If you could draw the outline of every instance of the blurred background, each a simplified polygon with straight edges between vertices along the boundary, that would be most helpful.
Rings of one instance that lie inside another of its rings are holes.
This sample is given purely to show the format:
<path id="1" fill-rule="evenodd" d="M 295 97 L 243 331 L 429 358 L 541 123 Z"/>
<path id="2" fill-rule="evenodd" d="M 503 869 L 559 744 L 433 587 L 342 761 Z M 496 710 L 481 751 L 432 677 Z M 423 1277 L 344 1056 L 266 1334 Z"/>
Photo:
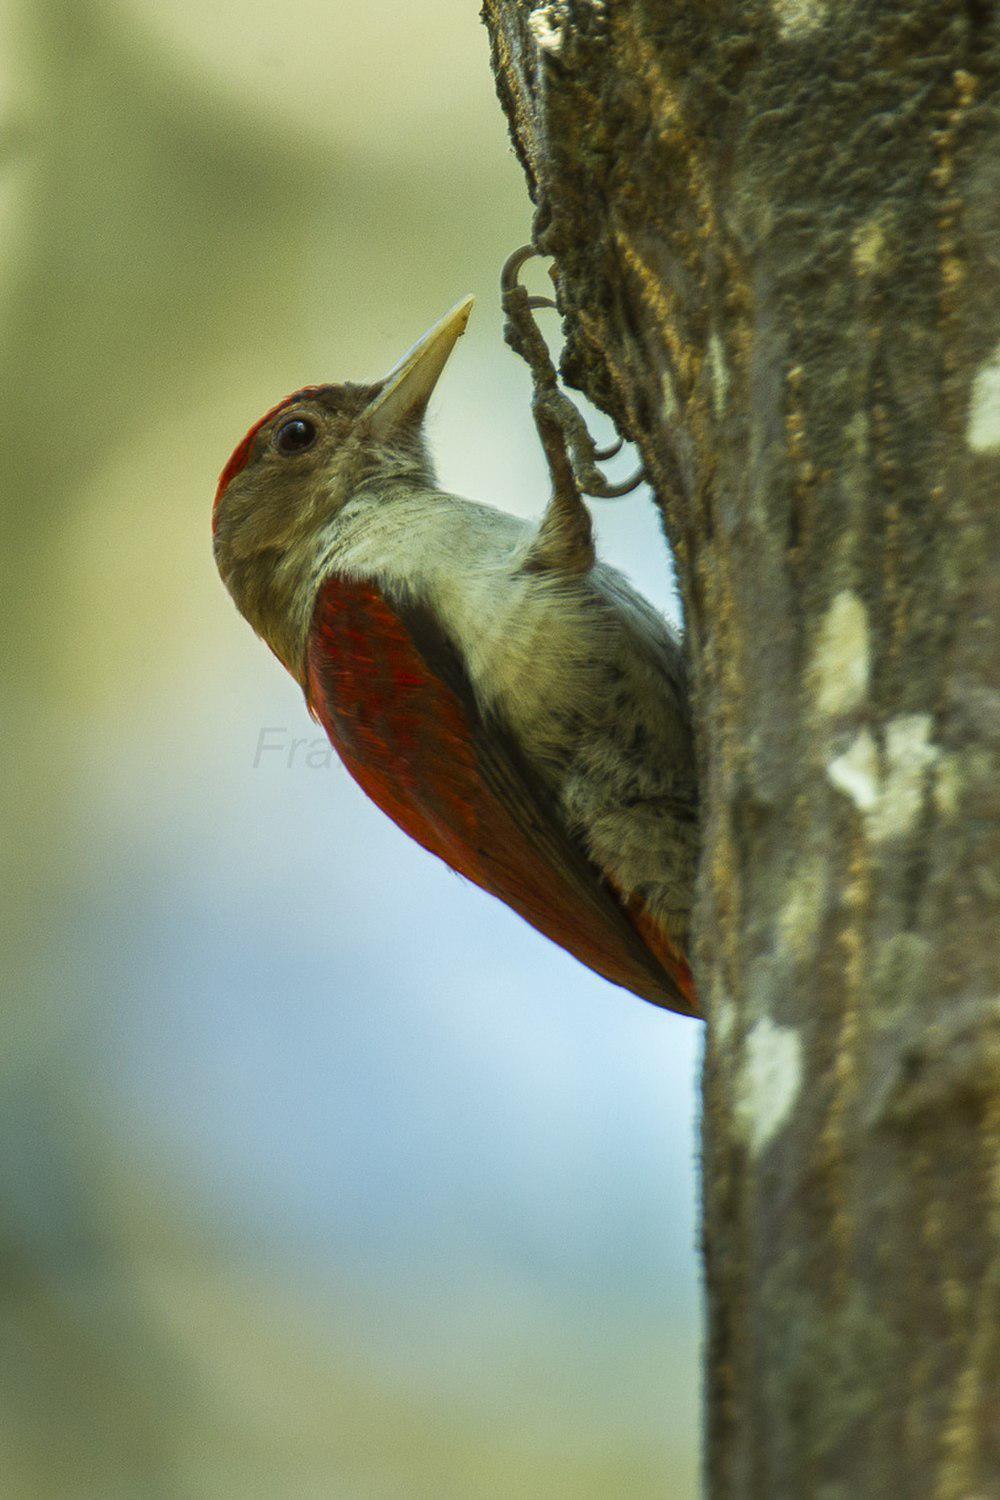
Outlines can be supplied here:
<path id="1" fill-rule="evenodd" d="M 530 206 L 493 89 L 486 36 L 471 0 L 297 0 L 0 0 L 0 277 L 8 767 L 4 786 L 6 1029 L 0 1084 L 0 1200 L 3 1264 L 0 1370 L 0 1489 L 5 1497 L 639 1497 L 695 1496 L 699 1399 L 694 1129 L 698 1028 L 613 989 L 403 838 L 325 753 L 296 688 L 237 615 L 213 570 L 208 523 L 217 473 L 243 431 L 273 400 L 307 382 L 378 376 L 462 293 L 479 299 L 430 417 L 440 476 L 448 488 L 537 516 L 547 485 L 529 413 L 528 373 L 502 343 L 496 283 L 502 259 L 529 235 Z M 648 496 L 595 507 L 603 550 L 667 611 L 674 610 L 668 560 Z"/>

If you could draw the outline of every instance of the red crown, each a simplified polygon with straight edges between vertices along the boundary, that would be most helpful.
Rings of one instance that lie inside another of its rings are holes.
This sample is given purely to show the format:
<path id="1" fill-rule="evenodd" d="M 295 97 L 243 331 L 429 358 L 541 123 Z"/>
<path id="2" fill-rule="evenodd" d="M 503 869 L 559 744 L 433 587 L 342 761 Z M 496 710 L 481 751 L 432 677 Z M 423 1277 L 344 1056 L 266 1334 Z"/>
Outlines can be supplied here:
<path id="1" fill-rule="evenodd" d="M 320 386 L 306 386 L 281 400 L 264 414 L 257 422 L 253 424 L 234 450 L 220 475 L 213 507 L 213 534 L 216 528 L 218 506 L 222 496 L 232 479 L 245 468 L 248 462 L 255 437 L 259 430 L 278 413 L 298 400 L 308 398 L 317 394 L 323 388 Z"/>

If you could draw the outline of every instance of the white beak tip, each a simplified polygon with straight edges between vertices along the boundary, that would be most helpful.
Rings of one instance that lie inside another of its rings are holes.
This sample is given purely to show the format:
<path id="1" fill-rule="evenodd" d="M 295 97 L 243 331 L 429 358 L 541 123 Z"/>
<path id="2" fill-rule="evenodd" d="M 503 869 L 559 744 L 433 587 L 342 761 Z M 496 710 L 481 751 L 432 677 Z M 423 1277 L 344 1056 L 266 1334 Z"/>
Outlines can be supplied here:
<path id="1" fill-rule="evenodd" d="M 464 333 L 474 302 L 474 296 L 468 295 L 453 306 L 451 310 L 429 329 L 386 376 L 379 394 L 367 409 L 374 431 L 386 434 L 405 417 L 423 412 L 458 338 Z"/>
<path id="2" fill-rule="evenodd" d="M 453 310 L 452 316 L 457 319 L 461 319 L 461 331 L 464 332 L 475 303 L 475 298 L 471 293 L 458 302 Z"/>

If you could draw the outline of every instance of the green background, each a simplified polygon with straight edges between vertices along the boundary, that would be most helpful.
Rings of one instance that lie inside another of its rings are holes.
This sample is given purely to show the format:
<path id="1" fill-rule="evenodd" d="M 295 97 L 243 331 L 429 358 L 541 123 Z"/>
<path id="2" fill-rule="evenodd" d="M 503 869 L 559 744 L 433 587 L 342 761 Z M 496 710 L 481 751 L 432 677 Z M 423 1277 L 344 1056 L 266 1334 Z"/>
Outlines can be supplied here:
<path id="1" fill-rule="evenodd" d="M 530 205 L 493 90 L 486 37 L 471 3 L 242 0 L 10 0 L 0 7 L 0 194 L 7 757 L 5 867 L 6 1038 L 0 1080 L 0 1189 L 4 1261 L 0 1369 L 0 1490 L 11 1497 L 687 1497 L 696 1494 L 698 1401 L 694 1130 L 698 1029 L 612 989 L 405 841 L 322 752 L 297 690 L 237 615 L 213 571 L 208 524 L 216 475 L 248 424 L 280 396 L 306 382 L 377 376 L 463 293 L 479 301 L 431 412 L 431 440 L 447 486 L 525 515 L 539 515 L 547 484 L 530 419 L 528 374 L 502 343 L 496 288 L 501 260 L 530 233 Z M 602 550 L 670 610 L 669 563 L 646 495 L 597 507 Z"/>

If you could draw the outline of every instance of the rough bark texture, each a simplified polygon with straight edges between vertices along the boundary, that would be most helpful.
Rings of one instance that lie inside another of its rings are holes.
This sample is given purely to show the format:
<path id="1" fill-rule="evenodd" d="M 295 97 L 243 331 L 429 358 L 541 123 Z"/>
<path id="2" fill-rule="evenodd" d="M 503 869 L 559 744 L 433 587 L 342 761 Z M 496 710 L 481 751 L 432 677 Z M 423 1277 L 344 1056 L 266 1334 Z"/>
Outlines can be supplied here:
<path id="1" fill-rule="evenodd" d="M 704 1232 L 708 1308 L 706 1482 L 712 1496 L 900 1496 L 960 1500 L 1000 1493 L 997 1344 L 998 956 L 1000 952 L 998 537 L 1000 438 L 1000 15 L 988 0 L 574 0 L 564 4 L 485 0 L 498 88 L 537 209 L 537 242 L 551 256 L 566 338 L 564 373 L 639 443 L 679 565 L 700 728 L 704 850 L 697 911 L 696 972 L 708 1011 L 704 1115 Z"/>

